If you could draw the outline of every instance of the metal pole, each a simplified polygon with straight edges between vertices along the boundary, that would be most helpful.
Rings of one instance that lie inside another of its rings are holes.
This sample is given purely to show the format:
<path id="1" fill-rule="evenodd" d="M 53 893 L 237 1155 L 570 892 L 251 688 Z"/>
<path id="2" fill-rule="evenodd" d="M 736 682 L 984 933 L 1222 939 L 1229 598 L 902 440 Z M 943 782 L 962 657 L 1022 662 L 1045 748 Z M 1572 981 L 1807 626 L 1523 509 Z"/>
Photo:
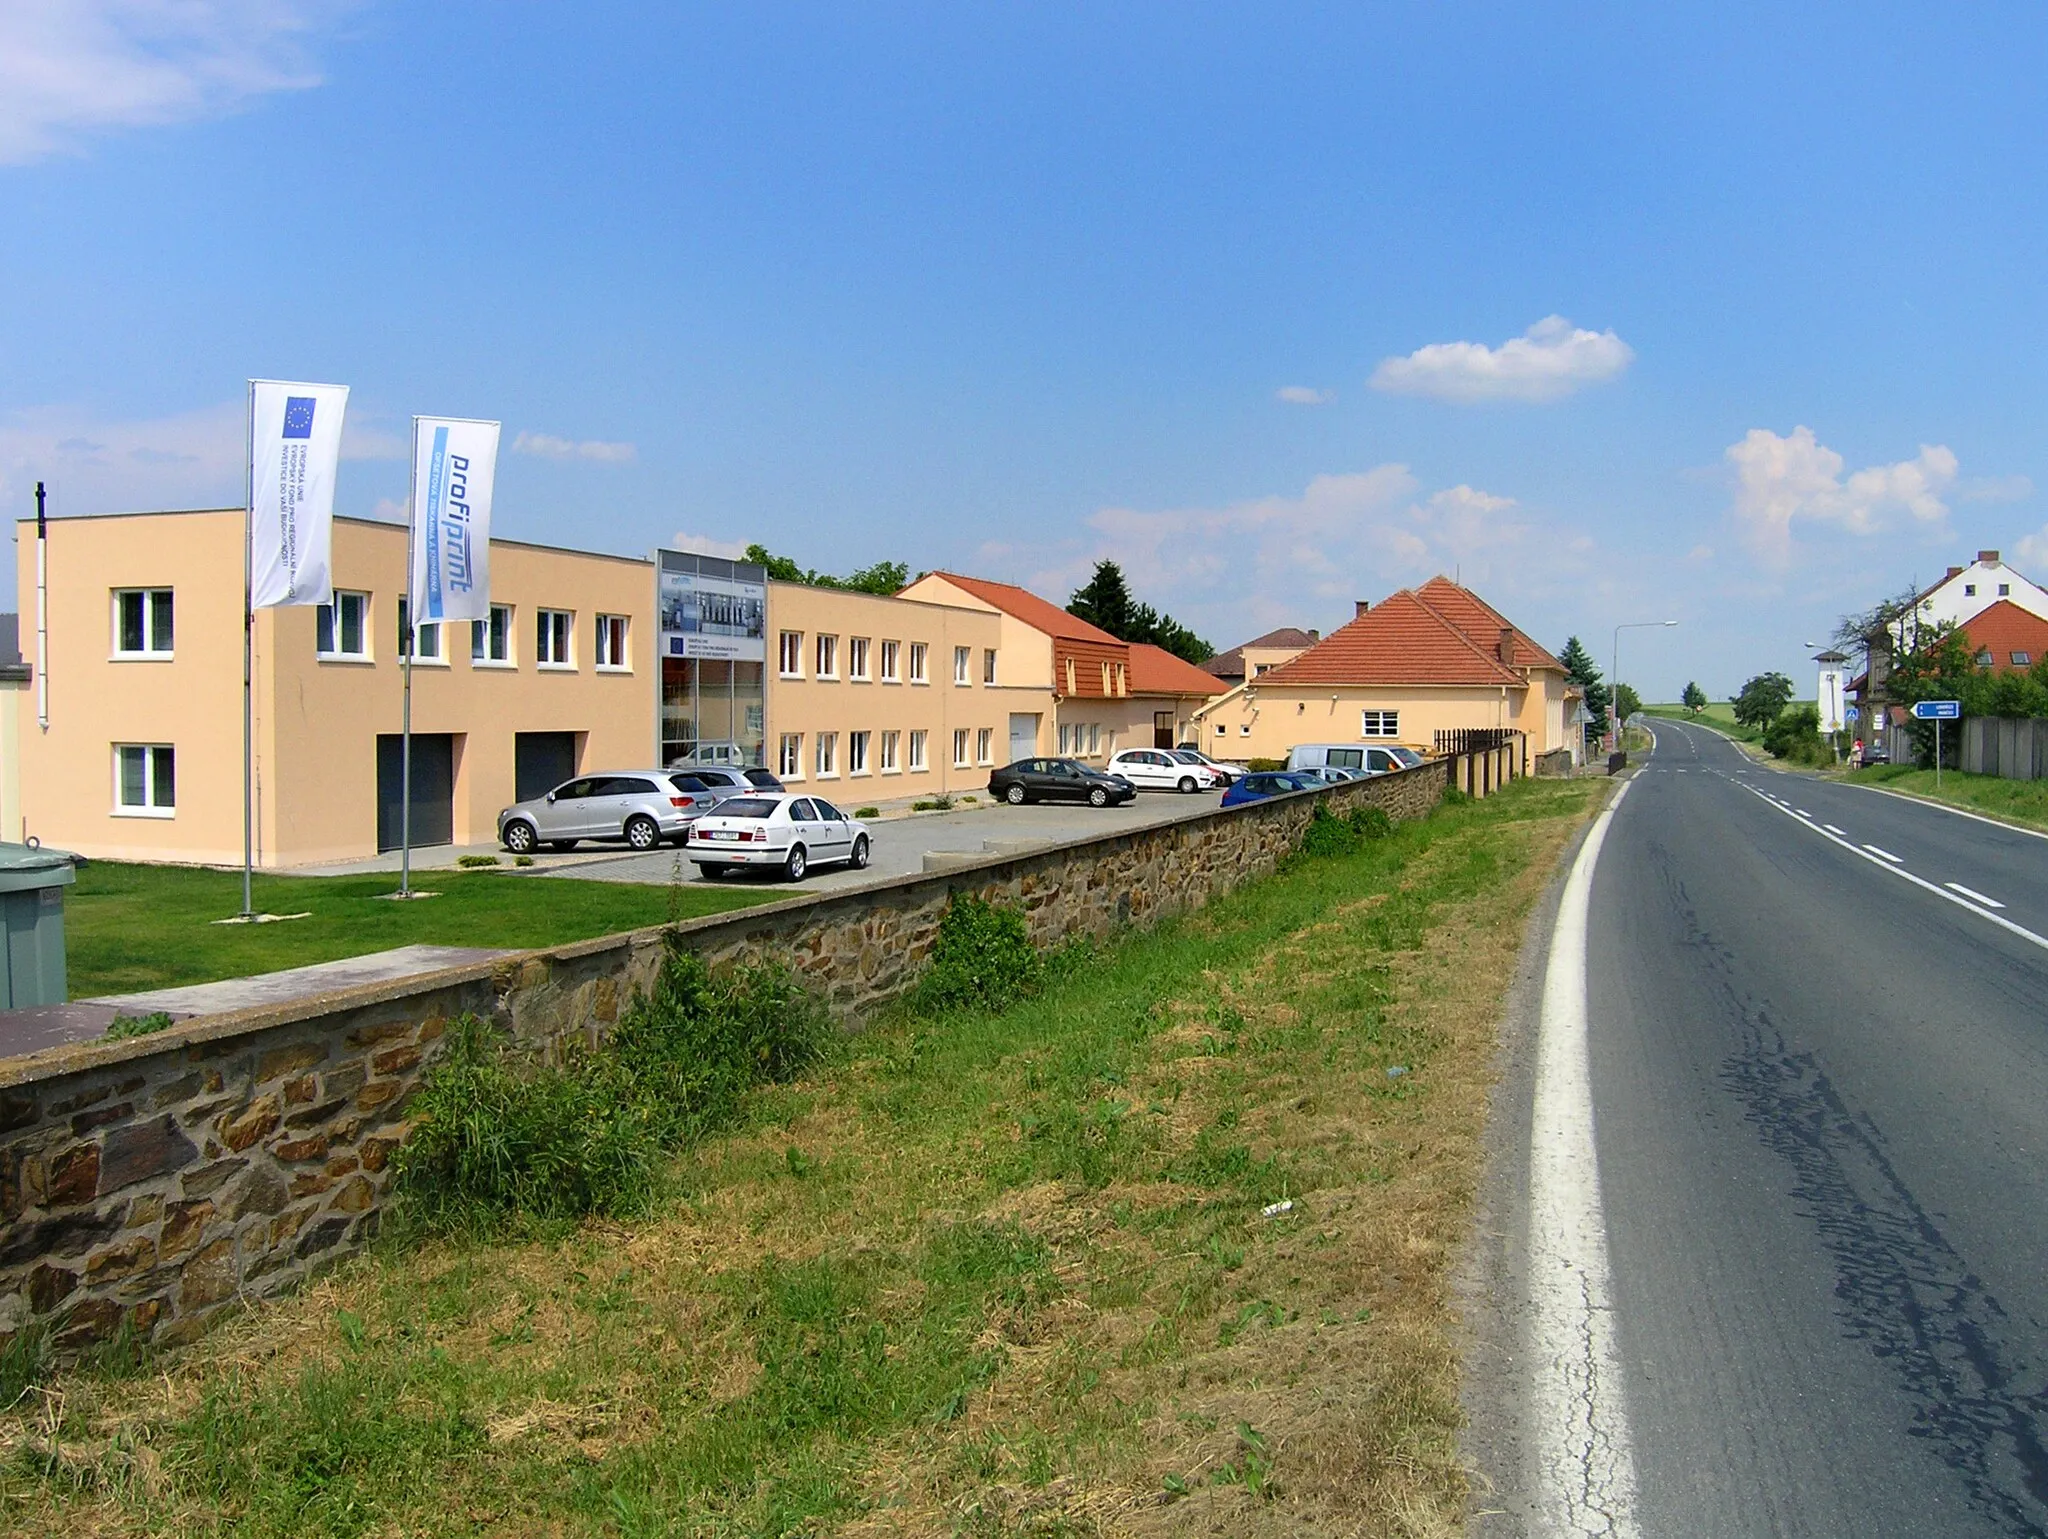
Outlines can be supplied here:
<path id="1" fill-rule="evenodd" d="M 1942 760 L 1942 718 L 1938 716 L 1935 719 L 1935 764 L 1937 788 L 1939 791 L 1941 784 Z"/>
<path id="2" fill-rule="evenodd" d="M 401 898 L 410 897 L 410 768 L 412 687 L 412 659 L 417 629 L 413 588 L 413 547 L 416 535 L 418 421 L 414 418 L 412 466 L 408 507 L 408 529 L 405 609 L 400 630 L 401 664 L 403 687 L 401 765 Z"/>
<path id="3" fill-rule="evenodd" d="M 252 600 L 253 520 L 254 380 L 249 381 L 245 470 L 244 609 L 243 812 L 244 852 L 242 920 L 254 919 L 252 896 L 253 878 L 253 615 Z"/>
<path id="4" fill-rule="evenodd" d="M 37 641 L 36 667 L 39 728 L 46 734 L 49 728 L 47 590 L 47 528 L 45 484 L 39 480 L 36 484 L 37 525 Z"/>

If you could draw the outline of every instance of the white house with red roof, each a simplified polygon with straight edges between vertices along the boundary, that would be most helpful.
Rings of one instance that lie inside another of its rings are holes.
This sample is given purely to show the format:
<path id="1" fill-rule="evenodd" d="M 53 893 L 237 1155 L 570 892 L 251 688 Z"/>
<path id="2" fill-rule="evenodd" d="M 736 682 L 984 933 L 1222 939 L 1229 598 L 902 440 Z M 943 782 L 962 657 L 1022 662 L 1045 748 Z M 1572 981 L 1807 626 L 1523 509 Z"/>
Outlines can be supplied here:
<path id="1" fill-rule="evenodd" d="M 1306 650 L 1221 696 L 1197 714 L 1202 748 L 1216 757 L 1284 759 L 1293 746 L 1311 743 L 1381 742 L 1401 744 L 1426 753 L 1437 750 L 1439 733 L 1494 728 L 1523 734 L 1524 762 L 1555 748 L 1573 748 L 1570 682 L 1564 664 L 1476 594 L 1439 575 L 1416 589 L 1402 589 L 1373 607 L 1360 601 L 1355 618 Z"/>

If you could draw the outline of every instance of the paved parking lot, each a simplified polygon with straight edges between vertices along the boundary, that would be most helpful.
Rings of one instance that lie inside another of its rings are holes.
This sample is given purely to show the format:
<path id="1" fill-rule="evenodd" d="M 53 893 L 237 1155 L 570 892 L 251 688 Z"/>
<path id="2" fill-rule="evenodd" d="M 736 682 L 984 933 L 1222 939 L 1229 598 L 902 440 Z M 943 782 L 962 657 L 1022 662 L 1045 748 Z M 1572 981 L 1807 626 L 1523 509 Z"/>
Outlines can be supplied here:
<path id="1" fill-rule="evenodd" d="M 767 887 L 785 893 L 830 891 L 888 877 L 919 873 L 926 852 L 984 852 L 986 841 L 997 841 L 1005 853 L 1121 829 L 1153 826 L 1211 811 L 1220 803 L 1221 791 L 1187 794 L 1149 790 L 1125 806 L 1097 809 L 1081 804 L 995 805 L 876 821 L 868 825 L 874 850 L 871 866 L 863 873 L 836 867 L 810 873 L 802 883 L 790 885 L 767 872 L 743 872 L 722 880 L 719 885 Z M 581 859 L 548 868 L 543 875 L 666 885 L 673 877 L 678 850 L 671 847 L 647 854 Z M 682 867 L 683 879 L 697 884 L 706 881 L 686 859 Z"/>

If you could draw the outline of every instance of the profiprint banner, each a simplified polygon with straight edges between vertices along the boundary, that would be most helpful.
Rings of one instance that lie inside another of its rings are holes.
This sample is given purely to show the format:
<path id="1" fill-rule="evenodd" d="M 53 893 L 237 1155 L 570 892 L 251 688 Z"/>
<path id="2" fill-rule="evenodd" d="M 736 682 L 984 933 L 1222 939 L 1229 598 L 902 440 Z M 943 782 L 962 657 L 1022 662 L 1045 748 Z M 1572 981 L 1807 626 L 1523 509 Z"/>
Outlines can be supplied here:
<path id="1" fill-rule="evenodd" d="M 415 417 L 412 523 L 412 611 L 416 623 L 489 619 L 489 535 L 495 460 L 501 431 L 499 422 Z"/>
<path id="2" fill-rule="evenodd" d="M 330 601 L 332 509 L 343 419 L 349 391 L 343 386 L 258 380 L 251 382 L 250 493 L 249 528 L 252 608 L 320 604 Z"/>

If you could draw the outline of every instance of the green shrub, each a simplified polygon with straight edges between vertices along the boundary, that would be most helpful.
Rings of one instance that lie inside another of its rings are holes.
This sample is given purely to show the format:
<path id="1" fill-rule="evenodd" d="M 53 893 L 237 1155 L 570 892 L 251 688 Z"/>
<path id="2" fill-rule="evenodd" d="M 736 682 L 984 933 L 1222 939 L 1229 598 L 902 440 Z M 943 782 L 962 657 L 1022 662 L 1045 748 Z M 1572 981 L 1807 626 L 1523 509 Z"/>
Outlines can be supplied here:
<path id="1" fill-rule="evenodd" d="M 498 856 L 487 854 L 467 854 L 458 857 L 458 866 L 466 868 L 497 867 L 500 863 Z"/>
<path id="2" fill-rule="evenodd" d="M 1450 806 L 1456 806 L 1466 804 L 1472 800 L 1471 795 L 1456 785 L 1447 785 L 1441 797 L 1441 805 Z"/>
<path id="3" fill-rule="evenodd" d="M 641 1211 L 658 1191 L 661 1160 L 733 1120 L 745 1093 L 759 1083 L 790 1078 L 818 1057 L 830 1035 L 824 1009 L 782 967 L 767 965 L 710 971 L 671 937 L 651 993 L 636 992 L 603 1046 L 573 1050 L 560 1065 L 542 1064 L 489 1023 L 467 1015 L 456 1023 L 411 1105 L 417 1126 L 395 1159 L 400 1218 L 427 1229 L 480 1229 L 513 1215 L 550 1219 Z"/>
<path id="4" fill-rule="evenodd" d="M 169 1028 L 174 1023 L 170 1013 L 158 1011 L 137 1017 L 118 1015 L 111 1021 L 104 1034 L 107 1039 L 122 1039 L 154 1034 Z"/>
<path id="5" fill-rule="evenodd" d="M 1347 815 L 1348 820 L 1361 839 L 1382 839 L 1392 835 L 1395 826 L 1391 817 L 1384 808 L 1376 805 L 1360 805 L 1352 808 Z"/>
<path id="6" fill-rule="evenodd" d="M 1362 840 L 1361 832 L 1349 819 L 1332 814 L 1326 805 L 1319 802 L 1315 807 L 1310 820 L 1301 837 L 1298 848 L 1302 854 L 1315 857 L 1340 856 L 1355 852 Z"/>
<path id="7" fill-rule="evenodd" d="M 965 1009 L 999 1010 L 1037 991 L 1043 984 L 1045 963 L 1032 944 L 1023 914 L 1014 909 L 992 905 L 974 894 L 955 893 L 941 919 L 930 966 L 914 990 L 914 1004 L 925 1012 Z"/>
<path id="8" fill-rule="evenodd" d="M 1248 772 L 1273 772 L 1286 770 L 1286 760 L 1279 758 L 1255 757 L 1243 761 Z"/>
<path id="9" fill-rule="evenodd" d="M 1833 753 L 1819 737 L 1819 714 L 1817 704 L 1805 702 L 1785 707 L 1763 731 L 1762 744 L 1774 756 L 1805 764 L 1832 762 Z"/>
<path id="10" fill-rule="evenodd" d="M 514 865 L 518 867 L 532 867 L 535 863 L 534 858 L 530 855 L 521 854 L 514 857 Z"/>
<path id="11" fill-rule="evenodd" d="M 880 816 L 879 808 L 872 806 L 868 806 L 857 809 L 853 817 L 860 819 L 874 819 Z"/>

